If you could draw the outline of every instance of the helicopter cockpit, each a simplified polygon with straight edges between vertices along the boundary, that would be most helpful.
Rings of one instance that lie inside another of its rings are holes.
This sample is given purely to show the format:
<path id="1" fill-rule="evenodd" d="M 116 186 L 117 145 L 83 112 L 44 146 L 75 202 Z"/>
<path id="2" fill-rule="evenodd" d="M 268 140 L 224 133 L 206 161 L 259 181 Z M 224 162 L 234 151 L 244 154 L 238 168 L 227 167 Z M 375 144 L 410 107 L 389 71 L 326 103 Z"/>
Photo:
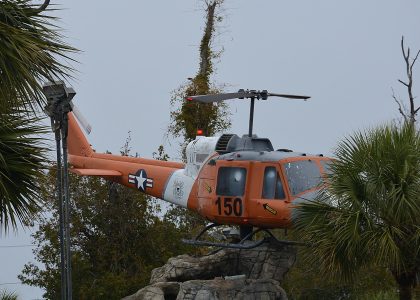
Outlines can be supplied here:
<path id="1" fill-rule="evenodd" d="M 291 219 L 291 207 L 313 195 L 322 183 L 322 174 L 325 173 L 324 164 L 331 160 L 320 155 L 309 155 L 285 149 L 274 151 L 270 141 L 264 138 L 232 135 L 222 135 L 215 146 L 217 154 L 209 158 L 198 174 L 199 181 L 197 210 L 205 215 L 211 215 L 215 216 L 212 221 L 220 224 L 237 222 L 242 224 L 245 220 L 252 226 L 254 220 L 258 222 L 259 226 L 276 227 L 287 226 Z"/>
<path id="2" fill-rule="evenodd" d="M 258 152 L 242 151 L 221 155 L 215 159 L 217 164 L 221 166 L 218 171 L 217 180 L 217 190 L 220 191 L 230 190 L 230 194 L 234 194 L 238 191 L 245 192 L 244 187 L 246 183 L 248 170 L 256 171 L 259 176 L 251 179 L 248 185 L 256 185 L 256 180 L 261 179 L 261 188 L 260 195 L 262 199 L 281 199 L 285 200 L 287 198 L 291 199 L 305 192 L 318 188 L 322 182 L 322 174 L 327 172 L 327 165 L 330 160 L 329 158 L 325 158 L 321 155 L 307 155 L 303 153 L 275 151 L 262 151 Z M 252 166 L 246 167 L 236 167 L 234 162 L 252 162 Z M 225 167 L 223 162 L 229 162 L 230 167 Z"/>
<path id="3" fill-rule="evenodd" d="M 309 155 L 285 149 L 274 150 L 270 140 L 263 138 L 259 138 L 253 134 L 254 106 L 256 101 L 260 100 L 264 101 L 271 97 L 275 97 L 307 101 L 310 96 L 270 93 L 266 90 L 245 90 L 241 89 L 237 92 L 208 95 L 187 96 L 185 100 L 209 104 L 234 99 L 250 99 L 249 129 L 248 134 L 241 137 L 233 134 L 225 134 L 217 139 L 209 137 L 201 137 L 190 143 L 187 148 L 187 160 L 185 175 L 198 179 L 192 190 L 194 197 L 190 197 L 188 204 L 189 209 L 196 211 L 211 222 L 195 239 L 187 242 L 194 245 L 208 245 L 246 249 L 244 245 L 226 245 L 198 240 L 203 233 L 211 228 L 221 225 L 239 225 L 240 231 L 241 243 L 247 240 L 261 230 L 267 231 L 271 238 L 275 237 L 267 230 L 273 228 L 289 228 L 292 224 L 297 211 L 296 207 L 299 203 L 312 200 L 321 186 L 323 175 L 328 169 L 324 166 L 332 160 L 321 155 Z M 263 242 L 263 240 L 250 246 L 255 247 Z M 257 227 L 256 232 L 251 229 Z"/>

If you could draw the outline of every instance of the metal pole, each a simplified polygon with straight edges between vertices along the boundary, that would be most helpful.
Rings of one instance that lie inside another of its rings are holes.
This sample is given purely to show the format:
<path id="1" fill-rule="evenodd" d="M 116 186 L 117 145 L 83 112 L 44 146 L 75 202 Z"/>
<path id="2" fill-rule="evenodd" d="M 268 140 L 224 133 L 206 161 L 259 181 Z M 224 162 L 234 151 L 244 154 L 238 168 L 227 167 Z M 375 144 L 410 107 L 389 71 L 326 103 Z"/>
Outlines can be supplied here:
<path id="1" fill-rule="evenodd" d="M 249 132 L 248 136 L 251 137 L 252 137 L 253 125 L 254 110 L 255 98 L 253 97 L 252 96 L 250 106 L 250 110 L 249 127 Z"/>
<path id="2" fill-rule="evenodd" d="M 63 81 L 57 81 L 43 84 L 43 91 L 47 99 L 47 105 L 45 108 L 46 113 L 51 117 L 53 130 L 55 134 L 57 150 L 57 170 L 59 201 L 60 241 L 61 251 L 61 299 L 66 300 L 72 300 L 71 251 L 70 228 L 70 201 L 68 177 L 68 161 L 67 146 L 68 118 L 67 114 L 71 111 L 71 101 L 76 93 L 72 88 L 67 88 Z"/>
<path id="3" fill-rule="evenodd" d="M 71 261 L 71 255 L 70 224 L 70 197 L 69 192 L 68 169 L 68 162 L 67 145 L 68 123 L 68 117 L 67 113 L 63 115 L 62 132 L 63 161 L 63 180 L 65 204 L 64 208 L 65 212 L 64 216 L 66 248 L 66 261 L 67 295 L 67 299 L 70 300 L 72 299 L 72 277 L 71 270 L 72 272 Z"/>
<path id="4" fill-rule="evenodd" d="M 63 219 L 64 214 L 63 211 L 64 207 L 63 206 L 63 195 L 62 186 L 63 182 L 62 175 L 62 167 L 61 169 L 62 164 L 61 155 L 61 143 L 60 128 L 56 128 L 55 131 L 56 148 L 57 156 L 57 188 L 58 198 L 59 220 L 59 229 L 60 251 L 60 259 L 61 259 L 60 263 L 61 273 L 61 299 L 66 299 L 66 293 L 67 289 L 66 284 L 67 280 L 65 262 L 66 264 L 65 253 L 64 228 Z M 52 125 L 54 122 L 52 119 Z"/>

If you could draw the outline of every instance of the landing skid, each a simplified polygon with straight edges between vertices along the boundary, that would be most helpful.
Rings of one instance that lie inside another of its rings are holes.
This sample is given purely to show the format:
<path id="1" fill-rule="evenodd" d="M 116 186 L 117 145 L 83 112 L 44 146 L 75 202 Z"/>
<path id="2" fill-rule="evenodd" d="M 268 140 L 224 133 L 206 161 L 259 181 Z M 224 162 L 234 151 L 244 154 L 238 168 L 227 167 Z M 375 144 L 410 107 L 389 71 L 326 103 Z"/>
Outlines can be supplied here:
<path id="1" fill-rule="evenodd" d="M 237 243 L 221 243 L 209 241 L 199 240 L 199 239 L 204 233 L 210 229 L 221 225 L 213 223 L 208 225 L 192 240 L 182 239 L 183 243 L 196 246 L 210 246 L 220 248 L 245 249 L 252 249 L 257 247 L 265 243 L 272 243 L 283 246 L 286 245 L 308 245 L 301 242 L 286 240 L 280 240 L 275 237 L 268 229 L 259 228 L 255 230 L 252 230 Z M 252 241 L 252 237 L 257 233 L 262 231 L 268 234 L 268 236 L 256 241 Z"/>

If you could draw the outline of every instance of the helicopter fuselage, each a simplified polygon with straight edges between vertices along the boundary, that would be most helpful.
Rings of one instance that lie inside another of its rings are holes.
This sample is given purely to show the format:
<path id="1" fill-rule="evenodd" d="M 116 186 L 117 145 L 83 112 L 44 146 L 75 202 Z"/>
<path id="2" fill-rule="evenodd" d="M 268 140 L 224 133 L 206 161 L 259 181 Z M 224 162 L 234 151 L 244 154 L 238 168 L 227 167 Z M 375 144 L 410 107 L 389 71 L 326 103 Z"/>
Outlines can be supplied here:
<path id="1" fill-rule="evenodd" d="M 289 228 L 294 214 L 294 206 L 298 203 L 312 199 L 315 192 L 320 186 L 322 176 L 327 170 L 330 159 L 319 155 L 308 155 L 284 149 L 274 151 L 269 140 L 256 137 L 239 137 L 235 135 L 224 135 L 220 137 L 198 137 L 188 145 L 186 150 L 187 162 L 183 163 L 97 153 L 93 151 L 71 113 L 69 113 L 69 161 L 72 166 L 71 171 L 79 175 L 98 176 L 117 182 L 144 193 L 187 208 L 198 213 L 209 221 L 220 224 L 247 225 L 263 228 Z"/>
<path id="2" fill-rule="evenodd" d="M 295 205 L 312 199 L 318 189 L 321 182 L 321 175 L 324 171 L 324 165 L 330 159 L 318 156 L 305 156 L 291 152 L 257 152 L 246 151 L 242 152 L 235 152 L 223 155 L 214 155 L 203 167 L 198 176 L 197 182 L 193 187 L 191 193 L 198 196 L 191 198 L 188 204 L 189 208 L 196 211 L 210 221 L 220 224 L 248 225 L 265 228 L 285 228 L 290 227 Z"/>

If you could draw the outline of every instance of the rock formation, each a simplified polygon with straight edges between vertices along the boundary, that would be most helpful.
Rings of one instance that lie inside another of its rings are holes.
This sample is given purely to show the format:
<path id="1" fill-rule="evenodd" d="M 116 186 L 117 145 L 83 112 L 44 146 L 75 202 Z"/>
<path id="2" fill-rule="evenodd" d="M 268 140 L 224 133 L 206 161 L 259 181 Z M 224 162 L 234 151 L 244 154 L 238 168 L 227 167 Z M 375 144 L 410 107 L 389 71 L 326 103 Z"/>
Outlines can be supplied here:
<path id="1" fill-rule="evenodd" d="M 187 255 L 182 255 L 170 258 L 165 265 L 152 271 L 150 285 L 143 288 L 134 294 L 122 300 L 173 299 L 283 299 L 287 299 L 286 294 L 280 285 L 285 275 L 295 262 L 296 256 L 296 249 L 291 246 L 281 246 L 268 243 L 249 250 L 225 249 L 200 257 L 194 257 Z"/>

